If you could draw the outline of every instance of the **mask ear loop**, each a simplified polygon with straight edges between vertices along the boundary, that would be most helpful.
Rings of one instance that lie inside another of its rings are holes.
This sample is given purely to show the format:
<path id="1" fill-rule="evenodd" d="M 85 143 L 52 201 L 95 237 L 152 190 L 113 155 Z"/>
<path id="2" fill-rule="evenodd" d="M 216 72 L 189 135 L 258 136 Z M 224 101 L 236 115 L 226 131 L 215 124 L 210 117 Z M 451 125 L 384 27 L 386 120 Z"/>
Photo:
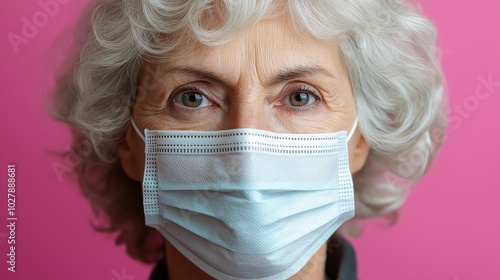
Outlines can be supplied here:
<path id="1" fill-rule="evenodd" d="M 357 116 L 352 127 L 347 137 L 347 142 L 349 142 L 355 131 L 357 127 L 358 121 L 358 119 Z"/>
<path id="2" fill-rule="evenodd" d="M 133 127 L 137 133 L 141 138 L 145 143 L 145 139 L 144 135 L 139 129 L 135 123 L 132 117 L 131 119 L 130 117 L 131 123 Z"/>

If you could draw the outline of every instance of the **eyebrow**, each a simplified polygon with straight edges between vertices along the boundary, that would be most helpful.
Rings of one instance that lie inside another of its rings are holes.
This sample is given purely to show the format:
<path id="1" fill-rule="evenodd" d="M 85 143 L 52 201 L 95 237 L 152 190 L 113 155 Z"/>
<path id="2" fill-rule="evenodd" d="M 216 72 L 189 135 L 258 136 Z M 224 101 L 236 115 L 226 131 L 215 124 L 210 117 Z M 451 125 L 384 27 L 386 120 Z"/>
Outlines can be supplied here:
<path id="1" fill-rule="evenodd" d="M 226 83 L 223 78 L 218 76 L 218 75 L 213 72 L 207 70 L 199 69 L 187 66 L 177 66 L 179 67 L 174 67 L 170 68 L 165 71 L 162 71 L 162 74 L 169 74 L 173 73 L 192 76 L 200 79 L 209 80 L 218 83 L 222 84 L 226 84 Z"/>
<path id="2" fill-rule="evenodd" d="M 275 75 L 270 78 L 268 84 L 270 85 L 274 85 L 291 80 L 302 77 L 307 77 L 311 76 L 320 75 L 325 76 L 331 78 L 337 78 L 331 72 L 322 66 L 316 65 L 300 65 L 292 68 L 286 68 L 277 72 Z M 174 73 L 192 76 L 200 79 L 209 80 L 221 84 L 228 84 L 222 76 L 218 75 L 214 72 L 208 70 L 200 69 L 188 66 L 179 66 L 175 67 L 169 68 L 161 73 L 165 74 L 169 74 Z"/>
<path id="3" fill-rule="evenodd" d="M 335 78 L 335 75 L 334 75 L 324 67 L 317 65 L 311 65 L 309 66 L 299 66 L 292 68 L 285 69 L 279 72 L 274 76 L 270 80 L 270 84 L 273 85 L 277 84 L 298 78 L 319 75 L 325 76 L 331 78 Z"/>

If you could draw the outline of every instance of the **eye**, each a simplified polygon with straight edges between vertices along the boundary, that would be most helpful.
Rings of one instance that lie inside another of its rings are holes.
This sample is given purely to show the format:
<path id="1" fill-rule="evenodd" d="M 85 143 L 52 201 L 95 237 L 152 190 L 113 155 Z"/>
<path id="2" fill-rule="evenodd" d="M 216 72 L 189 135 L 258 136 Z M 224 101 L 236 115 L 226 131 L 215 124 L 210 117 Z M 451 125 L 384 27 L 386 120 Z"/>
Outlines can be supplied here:
<path id="1" fill-rule="evenodd" d="M 193 108 L 209 106 L 211 103 L 204 95 L 195 91 L 186 91 L 181 93 L 176 96 L 175 95 L 174 101 L 177 103 L 182 105 L 186 107 Z"/>
<path id="2" fill-rule="evenodd" d="M 288 95 L 287 100 L 288 105 L 290 105 L 296 107 L 300 107 L 309 105 L 318 101 L 320 99 L 319 98 L 315 93 L 308 89 L 300 89 Z"/>
<path id="3" fill-rule="evenodd" d="M 289 95 L 289 101 L 292 106 L 304 106 L 308 104 L 311 98 L 310 97 L 308 93 L 302 92 L 296 92 L 298 93 L 293 93 Z"/>

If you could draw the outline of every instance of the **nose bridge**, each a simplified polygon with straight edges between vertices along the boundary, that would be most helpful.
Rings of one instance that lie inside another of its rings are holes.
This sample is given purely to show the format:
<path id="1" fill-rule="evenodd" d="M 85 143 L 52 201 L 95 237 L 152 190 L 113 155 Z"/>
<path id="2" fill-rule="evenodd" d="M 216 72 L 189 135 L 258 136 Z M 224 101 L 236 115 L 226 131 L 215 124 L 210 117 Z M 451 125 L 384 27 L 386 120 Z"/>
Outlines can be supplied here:
<path id="1" fill-rule="evenodd" d="M 229 104 L 229 123 L 230 129 L 243 128 L 252 128 L 264 130 L 270 130 L 270 120 L 266 116 L 266 103 L 264 94 L 256 92 L 256 90 L 247 90 L 236 94 L 235 94 Z"/>

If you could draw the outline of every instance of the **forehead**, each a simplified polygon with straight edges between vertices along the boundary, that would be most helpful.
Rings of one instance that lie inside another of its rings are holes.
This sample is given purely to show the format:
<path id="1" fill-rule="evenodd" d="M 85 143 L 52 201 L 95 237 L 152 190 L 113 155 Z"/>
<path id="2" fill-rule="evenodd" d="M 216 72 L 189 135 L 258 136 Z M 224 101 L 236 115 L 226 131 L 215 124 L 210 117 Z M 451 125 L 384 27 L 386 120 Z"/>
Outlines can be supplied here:
<path id="1" fill-rule="evenodd" d="M 238 33 L 230 40 L 223 44 L 215 46 L 209 46 L 196 42 L 191 45 L 179 47 L 180 53 L 160 66 L 161 68 L 189 66 L 221 73 L 227 79 L 241 79 L 241 74 L 252 75 L 262 78 L 269 76 L 279 69 L 291 68 L 299 66 L 317 65 L 329 70 L 335 77 L 344 67 L 336 40 L 324 41 L 320 40 L 306 33 L 299 33 L 284 16 L 260 21 L 256 24 Z"/>

